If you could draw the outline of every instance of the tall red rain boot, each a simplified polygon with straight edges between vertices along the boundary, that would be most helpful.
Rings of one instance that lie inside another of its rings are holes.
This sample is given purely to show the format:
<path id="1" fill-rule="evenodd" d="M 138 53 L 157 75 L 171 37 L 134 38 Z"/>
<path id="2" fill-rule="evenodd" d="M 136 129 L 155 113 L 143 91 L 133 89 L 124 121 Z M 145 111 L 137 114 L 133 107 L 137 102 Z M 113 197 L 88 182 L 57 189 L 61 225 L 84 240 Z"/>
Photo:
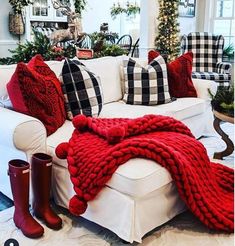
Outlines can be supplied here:
<path id="1" fill-rule="evenodd" d="M 29 179 L 30 181 L 29 174 L 29 163 L 25 161 L 17 159 L 9 161 L 8 165 L 9 169 L 8 170 L 8 174 L 10 177 L 11 188 L 15 207 L 14 215 L 13 219 L 16 226 L 21 229 L 22 233 L 27 237 L 32 238 L 37 238 L 42 236 L 44 232 L 44 228 L 33 218 L 29 211 Z"/>
<path id="2" fill-rule="evenodd" d="M 33 207 L 34 215 L 38 218 L 44 220 L 46 224 L 49 228 L 57 230 L 62 227 L 62 221 L 60 217 L 54 213 L 50 206 L 49 200 L 50 198 L 51 179 L 52 169 L 52 157 L 46 154 L 42 153 L 37 153 L 32 156 L 31 169 L 32 184 L 33 196 Z"/>

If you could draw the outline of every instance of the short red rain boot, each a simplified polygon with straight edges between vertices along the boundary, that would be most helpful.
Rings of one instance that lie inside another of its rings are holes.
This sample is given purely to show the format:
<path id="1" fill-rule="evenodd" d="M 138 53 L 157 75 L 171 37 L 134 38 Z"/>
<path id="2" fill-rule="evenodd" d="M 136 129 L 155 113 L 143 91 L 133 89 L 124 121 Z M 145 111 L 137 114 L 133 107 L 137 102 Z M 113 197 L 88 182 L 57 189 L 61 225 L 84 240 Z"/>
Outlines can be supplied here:
<path id="1" fill-rule="evenodd" d="M 49 228 L 57 230 L 62 227 L 62 221 L 60 217 L 54 213 L 50 206 L 49 200 L 50 198 L 51 176 L 52 172 L 52 157 L 46 154 L 42 153 L 36 153 L 32 156 L 31 169 L 32 184 L 33 196 L 33 207 L 34 215 L 38 218 L 44 220 L 46 224 Z"/>
<path id="2" fill-rule="evenodd" d="M 9 161 L 8 165 L 9 169 L 8 170 L 8 174 L 10 178 L 11 189 L 12 191 L 15 208 L 14 215 L 13 219 L 16 226 L 21 229 L 22 233 L 27 237 L 32 238 L 37 238 L 42 236 L 44 232 L 44 228 L 33 218 L 29 211 L 29 179 L 30 181 L 29 174 L 29 163 L 25 161 L 17 159 Z"/>

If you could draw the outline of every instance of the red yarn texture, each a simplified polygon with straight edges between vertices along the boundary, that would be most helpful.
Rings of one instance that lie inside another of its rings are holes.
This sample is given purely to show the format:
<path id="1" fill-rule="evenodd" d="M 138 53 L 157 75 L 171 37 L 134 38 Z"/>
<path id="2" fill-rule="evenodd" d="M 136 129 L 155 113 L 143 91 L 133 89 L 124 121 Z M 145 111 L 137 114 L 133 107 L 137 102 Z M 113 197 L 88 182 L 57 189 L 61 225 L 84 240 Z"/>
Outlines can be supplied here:
<path id="1" fill-rule="evenodd" d="M 192 81 L 192 70 L 193 54 L 192 52 L 188 52 L 175 59 L 175 60 L 167 64 L 168 79 L 170 96 L 178 98 L 187 97 L 197 97 L 197 94 Z M 151 50 L 148 54 L 148 59 L 149 63 L 154 59 L 160 55 L 159 51 Z"/>
<path id="2" fill-rule="evenodd" d="M 69 209 L 73 214 L 78 215 L 84 213 L 87 207 L 87 202 L 93 199 L 105 185 L 118 167 L 132 158 L 140 157 L 154 160 L 169 171 L 178 189 L 179 195 L 191 211 L 206 225 L 210 228 L 223 231 L 232 232 L 234 227 L 233 195 L 234 179 L 234 170 L 217 163 L 210 162 L 204 147 L 200 142 L 196 140 L 188 128 L 182 123 L 170 117 L 155 115 L 147 115 L 143 117 L 134 119 L 113 119 L 91 118 L 79 115 L 73 119 L 74 125 L 78 127 L 73 133 L 69 143 L 63 143 L 57 146 L 56 151 L 56 155 L 60 158 L 65 158 L 67 155 L 68 168 L 76 195 L 70 200 Z M 85 120 L 85 124 L 79 122 Z"/>
<path id="3" fill-rule="evenodd" d="M 43 60 L 40 55 L 35 55 L 27 65 L 22 62 L 18 63 L 16 70 L 7 86 L 7 89 L 14 109 L 19 112 L 32 116 L 41 120 L 45 127 L 47 131 L 47 135 L 49 135 L 56 131 L 64 122 L 66 118 L 64 103 L 64 99 L 60 83 L 55 74 Z"/>

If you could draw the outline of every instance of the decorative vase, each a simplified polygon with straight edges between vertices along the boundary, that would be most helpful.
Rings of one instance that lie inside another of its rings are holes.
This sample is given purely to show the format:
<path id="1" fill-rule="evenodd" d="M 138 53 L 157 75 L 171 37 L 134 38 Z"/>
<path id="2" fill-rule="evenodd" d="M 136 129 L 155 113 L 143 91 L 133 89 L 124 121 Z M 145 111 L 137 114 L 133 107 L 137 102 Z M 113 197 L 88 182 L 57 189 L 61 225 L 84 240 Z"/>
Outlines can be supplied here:
<path id="1" fill-rule="evenodd" d="M 9 32 L 13 34 L 20 35 L 24 34 L 25 30 L 25 25 L 22 14 L 19 14 L 9 13 Z"/>

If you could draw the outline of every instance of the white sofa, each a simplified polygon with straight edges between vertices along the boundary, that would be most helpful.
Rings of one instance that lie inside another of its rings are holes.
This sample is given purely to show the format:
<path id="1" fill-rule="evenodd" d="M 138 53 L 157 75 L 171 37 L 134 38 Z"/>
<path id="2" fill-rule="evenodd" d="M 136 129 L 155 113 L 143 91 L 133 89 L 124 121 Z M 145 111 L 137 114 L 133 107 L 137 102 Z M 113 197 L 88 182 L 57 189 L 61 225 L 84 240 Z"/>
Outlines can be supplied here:
<path id="1" fill-rule="evenodd" d="M 89 205 L 87 210 L 82 216 L 113 231 L 121 238 L 130 242 L 136 241 L 141 243 L 141 238 L 149 231 L 171 219 L 171 218 L 185 210 L 185 206 L 179 197 L 175 186 L 168 171 L 152 161 L 145 159 L 136 158 L 119 167 L 107 185 Z M 53 194 L 56 204 L 67 208 L 69 200 L 74 194 L 73 188 L 69 178 L 66 161 L 58 159 L 55 155 L 55 148 L 60 142 L 68 141 L 74 128 L 68 119 L 52 136 L 46 137 L 46 131 L 44 125 L 37 119 L 0 106 L 0 191 L 11 197 L 10 187 L 7 172 L 8 160 L 18 158 L 29 161 L 34 152 L 46 152 L 53 156 Z M 192 80 L 199 98 L 181 98 L 171 103 L 155 106 L 139 106 L 127 105 L 121 101 L 123 80 L 122 67 L 122 57 L 105 57 L 97 59 L 82 61 L 91 71 L 100 76 L 104 98 L 104 105 L 100 117 L 127 117 L 132 118 L 142 116 L 146 114 L 159 114 L 171 116 L 185 123 L 196 137 L 211 134 L 213 130 L 212 123 L 213 118 L 208 90 L 216 91 L 216 83 L 206 80 Z M 8 99 L 6 85 L 14 71 L 15 65 L 9 66 L 0 66 L 0 102 L 7 103 Z M 48 64 L 56 75 L 60 74 L 63 62 L 49 61 Z M 137 59 L 144 66 L 148 61 Z"/>

